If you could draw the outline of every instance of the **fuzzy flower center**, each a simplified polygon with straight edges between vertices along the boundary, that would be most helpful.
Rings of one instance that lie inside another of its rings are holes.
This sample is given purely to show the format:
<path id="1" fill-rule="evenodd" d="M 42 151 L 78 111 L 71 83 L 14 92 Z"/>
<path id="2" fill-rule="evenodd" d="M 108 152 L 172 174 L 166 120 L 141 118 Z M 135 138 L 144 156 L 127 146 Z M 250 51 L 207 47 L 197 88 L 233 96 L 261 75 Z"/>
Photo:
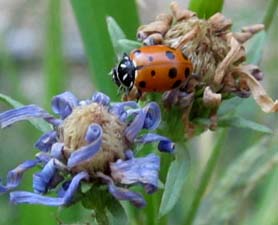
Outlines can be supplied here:
<path id="1" fill-rule="evenodd" d="M 73 152 L 77 150 L 83 146 L 90 144 L 86 142 L 85 137 L 88 127 L 92 124 L 99 124 L 101 127 L 103 132 L 102 139 L 102 143 L 100 148 L 97 154 L 93 157 L 75 168 L 77 172 L 78 171 L 85 169 L 91 173 L 95 173 L 97 171 L 106 171 L 109 166 L 109 162 L 113 162 L 120 158 L 124 158 L 124 153 L 126 149 L 127 151 L 129 145 L 124 135 L 124 131 L 126 127 L 116 116 L 108 112 L 107 108 L 105 106 L 95 103 L 91 103 L 93 104 L 79 106 L 74 109 L 72 113 L 65 119 L 62 125 L 59 130 L 59 136 L 61 140 L 64 144 L 64 152 L 67 159 L 72 151 Z"/>

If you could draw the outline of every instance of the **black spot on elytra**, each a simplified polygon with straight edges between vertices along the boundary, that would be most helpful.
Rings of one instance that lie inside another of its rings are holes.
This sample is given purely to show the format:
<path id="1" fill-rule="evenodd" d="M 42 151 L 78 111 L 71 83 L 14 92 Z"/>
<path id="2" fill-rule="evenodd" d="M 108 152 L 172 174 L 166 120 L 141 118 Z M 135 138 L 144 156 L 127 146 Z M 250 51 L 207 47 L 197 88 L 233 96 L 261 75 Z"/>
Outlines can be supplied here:
<path id="1" fill-rule="evenodd" d="M 134 49 L 134 54 L 137 55 L 141 54 L 141 50 L 137 49 L 135 51 Z"/>
<path id="2" fill-rule="evenodd" d="M 156 74 L 154 70 L 152 70 L 151 73 L 152 78 L 154 75 L 155 77 L 155 73 Z"/>
<path id="3" fill-rule="evenodd" d="M 172 89 L 179 87 L 182 82 L 181 80 L 176 80 L 174 84 L 172 85 Z"/>
<path id="4" fill-rule="evenodd" d="M 166 51 L 166 53 L 165 53 L 167 58 L 171 60 L 175 59 L 175 57 L 174 53 L 170 51 Z"/>
<path id="5" fill-rule="evenodd" d="M 154 92 L 156 92 L 158 90 L 154 88 L 153 91 Z"/>
<path id="6" fill-rule="evenodd" d="M 177 75 L 177 69 L 173 67 L 171 68 L 170 69 L 168 73 L 169 78 L 174 79 Z"/>
<path id="7" fill-rule="evenodd" d="M 184 72 L 185 78 L 189 77 L 190 73 L 190 69 L 187 67 Z"/>
<path id="8" fill-rule="evenodd" d="M 148 59 L 151 63 L 153 61 L 153 57 L 151 56 L 149 56 Z"/>
<path id="9" fill-rule="evenodd" d="M 140 89 L 141 88 L 145 88 L 146 86 L 146 82 L 144 81 L 140 81 L 139 84 Z"/>

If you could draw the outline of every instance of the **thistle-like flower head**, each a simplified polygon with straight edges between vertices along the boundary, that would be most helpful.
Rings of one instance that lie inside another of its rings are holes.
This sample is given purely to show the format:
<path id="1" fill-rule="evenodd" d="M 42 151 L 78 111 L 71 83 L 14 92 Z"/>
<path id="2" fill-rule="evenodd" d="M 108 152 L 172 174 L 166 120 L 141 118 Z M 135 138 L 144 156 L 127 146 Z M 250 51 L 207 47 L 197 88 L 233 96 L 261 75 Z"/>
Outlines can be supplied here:
<path id="1" fill-rule="evenodd" d="M 18 121 L 35 118 L 42 118 L 52 125 L 53 129 L 42 135 L 35 144 L 36 148 L 40 150 L 35 159 L 24 162 L 8 173 L 6 185 L 0 184 L 0 193 L 8 192 L 18 186 L 25 171 L 37 165 L 43 166 L 41 170 L 33 175 L 33 188 L 35 193 L 16 191 L 10 193 L 11 202 L 20 203 L 41 204 L 54 206 L 71 204 L 76 192 L 80 191 L 80 181 L 100 185 L 108 185 L 109 192 L 116 198 L 120 200 L 128 200 L 138 207 L 142 207 L 146 204 L 144 198 L 138 193 L 128 190 L 128 186 L 140 183 L 148 194 L 154 192 L 158 186 L 158 174 L 160 166 L 160 160 L 158 156 L 152 153 L 144 157 L 135 158 L 133 149 L 136 145 L 154 142 L 158 142 L 158 150 L 171 153 L 174 149 L 174 145 L 168 138 L 152 133 L 140 134 L 141 130 L 153 130 L 157 128 L 160 122 L 160 110 L 157 104 L 152 102 L 142 108 L 135 102 L 111 103 L 109 97 L 101 93 L 95 93 L 91 99 L 80 101 L 69 91 L 53 97 L 52 106 L 54 113 L 58 114 L 59 118 L 54 117 L 38 106 L 30 105 L 0 113 L 0 122 L 2 129 Z M 58 191 L 58 197 L 47 197 L 46 194 L 53 189 Z"/>

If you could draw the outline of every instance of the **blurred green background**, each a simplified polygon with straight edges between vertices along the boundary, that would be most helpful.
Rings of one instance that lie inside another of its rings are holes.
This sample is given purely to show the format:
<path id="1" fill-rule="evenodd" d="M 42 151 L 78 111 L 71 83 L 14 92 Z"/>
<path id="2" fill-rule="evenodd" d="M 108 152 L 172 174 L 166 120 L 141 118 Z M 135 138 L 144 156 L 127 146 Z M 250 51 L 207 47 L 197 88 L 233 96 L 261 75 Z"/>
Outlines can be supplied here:
<path id="1" fill-rule="evenodd" d="M 88 98 L 97 89 L 110 95 L 113 100 L 117 99 L 115 86 L 107 74 L 117 61 L 106 28 L 106 16 L 113 16 L 122 28 L 128 39 L 136 40 L 136 30 L 139 24 L 144 24 L 153 20 L 158 13 L 170 11 L 168 6 L 171 1 L 143 0 L 102 1 L 98 0 L 87 1 L 73 0 L 69 1 L 49 0 L 44 1 L 26 0 L 0 0 L 0 92 L 10 96 L 26 104 L 34 103 L 50 109 L 51 96 L 67 90 L 71 91 L 81 98 Z M 278 125 L 278 116 L 273 114 L 269 115 L 262 112 L 252 98 L 244 100 L 238 108 L 239 113 L 250 119 L 267 126 L 274 130 L 274 134 L 266 136 L 249 130 L 236 128 L 230 129 L 222 145 L 223 149 L 211 182 L 210 182 L 196 217 L 194 224 L 205 224 L 278 225 L 277 213 L 278 209 L 278 171 L 277 167 Z M 91 213 L 78 205 L 65 209 L 60 209 L 41 206 L 17 205 L 10 205 L 7 194 L 0 197 L 0 224 L 28 225 L 73 224 L 84 224 L 92 220 Z M 198 186 L 203 169 L 220 133 L 208 131 L 190 141 L 188 145 L 191 165 L 182 195 L 175 207 L 166 218 L 162 220 L 161 224 L 184 224 L 185 214 L 189 209 L 194 192 Z M 32 145 L 41 134 L 29 124 L 25 122 L 14 125 L 10 128 L 0 131 L 0 177 L 5 178 L 7 171 L 26 159 L 32 159 L 36 151 Z M 263 84 L 270 96 L 278 98 L 278 43 L 278 17 L 277 10 L 275 15 L 266 40 L 260 65 L 265 74 Z M 240 27 L 261 22 L 266 10 L 266 1 L 258 0 L 231 0 L 225 2 L 223 9 L 225 16 L 233 20 L 233 30 L 238 31 Z M 31 170 L 25 177 L 20 189 L 31 190 Z M 138 215 L 131 219 L 130 224 L 140 224 L 139 215 L 147 214 L 149 209 L 141 210 Z M 248 153 L 255 157 L 254 161 L 239 161 L 237 157 L 246 152 L 245 158 L 252 160 Z M 0 112 L 11 107 L 7 105 L 0 103 Z M 180 1 L 180 5 L 187 7 L 188 1 Z M 130 209 L 129 215 L 133 215 L 136 210 Z M 238 165 L 247 165 L 243 169 Z M 250 193 L 245 189 L 251 188 Z M 249 194 L 243 195 L 244 190 Z M 234 164 L 234 168 L 229 167 Z M 152 224 L 149 220 L 147 224 Z"/>

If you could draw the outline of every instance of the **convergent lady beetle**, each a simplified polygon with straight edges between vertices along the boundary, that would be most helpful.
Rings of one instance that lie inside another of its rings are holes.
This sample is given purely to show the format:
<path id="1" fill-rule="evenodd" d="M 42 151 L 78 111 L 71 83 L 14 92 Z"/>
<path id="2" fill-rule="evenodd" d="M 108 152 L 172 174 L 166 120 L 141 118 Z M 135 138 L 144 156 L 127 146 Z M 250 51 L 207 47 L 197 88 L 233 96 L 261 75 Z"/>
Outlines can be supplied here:
<path id="1" fill-rule="evenodd" d="M 192 71 L 192 64 L 180 49 L 175 49 L 162 45 L 154 45 L 152 46 L 144 46 L 134 50 L 128 55 L 125 53 L 118 65 L 118 66 L 113 69 L 113 80 L 118 86 L 128 94 L 135 85 L 137 89 L 139 96 L 144 92 L 161 92 L 177 88 L 189 77 Z"/>

